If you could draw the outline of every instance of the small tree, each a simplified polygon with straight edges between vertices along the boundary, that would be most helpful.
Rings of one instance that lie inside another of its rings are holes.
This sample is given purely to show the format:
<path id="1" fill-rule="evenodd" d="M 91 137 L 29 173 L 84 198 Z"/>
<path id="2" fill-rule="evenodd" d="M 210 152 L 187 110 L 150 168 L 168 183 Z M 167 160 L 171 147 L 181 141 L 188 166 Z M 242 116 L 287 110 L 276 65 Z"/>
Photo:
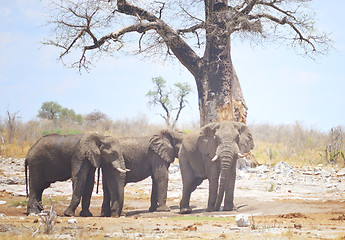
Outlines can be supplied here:
<path id="1" fill-rule="evenodd" d="M 73 109 L 63 108 L 62 108 L 59 114 L 59 120 L 63 122 L 69 122 L 74 123 L 81 124 L 83 120 L 82 116 L 80 114 L 76 114 L 74 110 Z"/>
<path id="2" fill-rule="evenodd" d="M 93 128 L 97 126 L 99 122 L 105 121 L 109 120 L 109 117 L 105 114 L 101 112 L 98 110 L 94 110 L 94 111 L 88 114 L 84 117 L 86 125 L 89 127 L 93 127 Z"/>
<path id="3" fill-rule="evenodd" d="M 59 117 L 59 113 L 61 112 L 62 106 L 58 104 L 59 103 L 52 101 L 48 101 L 50 102 L 44 102 L 41 107 L 37 116 L 42 119 L 45 119 L 57 121 Z"/>
<path id="4" fill-rule="evenodd" d="M 46 119 L 54 121 L 55 127 L 58 127 L 61 123 L 62 122 L 69 122 L 81 124 L 82 122 L 82 117 L 80 114 L 76 114 L 74 110 L 72 109 L 64 108 L 59 104 L 58 103 L 53 101 L 48 101 L 50 102 L 44 102 L 41 107 L 37 116 L 42 119 Z"/>
<path id="5" fill-rule="evenodd" d="M 9 112 L 9 110 L 7 110 L 7 115 L 5 119 L 5 124 L 8 136 L 8 143 L 10 143 L 11 144 L 15 135 L 16 130 L 17 126 L 17 122 L 20 117 L 19 115 L 19 111 L 12 113 Z"/>
<path id="6" fill-rule="evenodd" d="M 164 119 L 166 123 L 169 128 L 174 129 L 179 118 L 182 110 L 188 102 L 185 98 L 191 93 L 191 86 L 187 83 L 175 83 L 174 85 L 176 89 L 172 90 L 171 88 L 166 86 L 166 81 L 161 77 L 151 78 L 154 85 L 154 90 L 151 90 L 145 95 L 150 98 L 149 105 L 153 106 L 160 105 L 163 109 L 165 113 L 160 115 Z M 172 116 L 172 112 L 176 111 L 175 119 Z"/>

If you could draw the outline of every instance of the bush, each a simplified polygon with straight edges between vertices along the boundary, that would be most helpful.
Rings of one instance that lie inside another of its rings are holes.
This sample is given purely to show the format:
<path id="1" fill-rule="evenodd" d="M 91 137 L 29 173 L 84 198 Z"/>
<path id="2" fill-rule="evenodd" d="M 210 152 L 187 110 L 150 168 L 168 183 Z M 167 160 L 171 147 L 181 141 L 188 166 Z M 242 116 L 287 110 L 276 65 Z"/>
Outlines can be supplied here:
<path id="1" fill-rule="evenodd" d="M 274 164 L 281 161 L 285 161 L 292 165 L 298 166 L 313 165 L 317 165 L 321 163 L 325 163 L 320 154 L 324 149 L 327 144 L 328 138 L 328 134 L 319 131 L 311 128 L 307 128 L 297 122 L 293 125 L 276 125 L 264 124 L 250 125 L 249 127 L 254 137 L 255 147 L 253 152 L 259 163 Z"/>
<path id="2" fill-rule="evenodd" d="M 70 135 L 74 135 L 83 133 L 83 132 L 79 130 L 67 129 L 56 129 L 54 130 L 44 130 L 42 134 L 44 136 L 50 134 L 56 133 L 57 134 Z"/>

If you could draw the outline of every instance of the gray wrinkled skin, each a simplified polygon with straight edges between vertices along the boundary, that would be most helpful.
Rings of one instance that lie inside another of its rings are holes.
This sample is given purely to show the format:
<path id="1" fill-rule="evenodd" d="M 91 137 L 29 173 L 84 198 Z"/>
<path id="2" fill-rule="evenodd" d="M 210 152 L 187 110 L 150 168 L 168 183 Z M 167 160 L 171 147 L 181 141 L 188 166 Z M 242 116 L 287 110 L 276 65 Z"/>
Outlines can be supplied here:
<path id="1" fill-rule="evenodd" d="M 247 126 L 241 123 L 228 121 L 223 121 L 216 123 L 211 123 L 189 134 L 184 138 L 179 155 L 179 160 L 183 186 L 183 194 L 180 203 L 180 213 L 186 214 L 191 213 L 192 209 L 189 205 L 191 194 L 204 179 L 208 179 L 209 183 L 209 196 L 208 200 L 207 211 L 219 211 L 225 194 L 223 210 L 228 211 L 235 209 L 233 201 L 236 175 L 236 164 L 237 154 L 243 154 L 248 152 L 254 148 L 254 142 Z"/>

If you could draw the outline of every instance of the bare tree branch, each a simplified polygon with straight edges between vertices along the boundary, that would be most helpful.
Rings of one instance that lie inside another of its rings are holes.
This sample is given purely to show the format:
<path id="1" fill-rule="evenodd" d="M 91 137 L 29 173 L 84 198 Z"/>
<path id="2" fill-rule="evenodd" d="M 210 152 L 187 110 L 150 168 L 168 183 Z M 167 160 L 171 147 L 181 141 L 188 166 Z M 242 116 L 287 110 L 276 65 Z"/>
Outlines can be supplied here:
<path id="1" fill-rule="evenodd" d="M 114 41 L 118 41 L 119 38 L 127 33 L 134 32 L 143 33 L 149 30 L 155 29 L 159 27 L 159 26 L 160 25 L 155 22 L 151 23 L 144 23 L 127 26 L 121 29 L 111 33 L 104 36 L 98 40 L 96 42 L 94 45 L 87 46 L 86 45 L 85 50 L 89 50 L 97 48 L 104 44 L 106 41 L 110 39 Z"/>
<path id="2" fill-rule="evenodd" d="M 250 16 L 250 19 L 256 19 L 265 18 L 270 20 L 278 24 L 283 25 L 287 24 L 295 31 L 298 36 L 298 40 L 303 41 L 307 43 L 312 47 L 313 51 L 317 51 L 316 50 L 314 43 L 311 42 L 312 37 L 310 36 L 306 38 L 306 36 L 305 38 L 299 29 L 298 29 L 296 25 L 287 19 L 287 17 L 283 17 L 282 19 L 279 19 L 271 15 L 263 13 L 259 14 L 255 14 L 257 15 Z"/>
<path id="3" fill-rule="evenodd" d="M 83 36 L 86 30 L 85 28 L 83 29 L 82 29 L 76 37 L 66 49 L 65 47 L 66 51 L 61 54 L 60 57 L 60 58 L 62 57 L 69 52 L 69 51 L 77 41 L 77 40 Z"/>
<path id="4" fill-rule="evenodd" d="M 319 45 L 327 47 L 328 38 L 313 31 L 313 19 L 308 19 L 308 14 L 303 14 L 303 5 L 310 0 L 240 0 L 229 3 L 231 6 L 223 7 L 216 11 L 219 22 L 210 23 L 210 15 L 205 14 L 205 20 L 197 14 L 197 9 L 193 9 L 192 5 L 196 3 L 202 3 L 202 1 L 196 0 L 182 6 L 182 1 L 177 2 L 175 10 L 182 10 L 178 12 L 188 19 L 175 27 L 176 20 L 172 20 L 172 25 L 163 20 L 163 11 L 171 10 L 168 2 L 155 1 L 156 9 L 151 12 L 141 7 L 132 1 L 121 0 L 115 1 L 101 1 L 91 0 L 81 4 L 77 4 L 71 0 L 62 0 L 55 3 L 55 9 L 60 12 L 55 15 L 57 20 L 49 22 L 55 25 L 56 41 L 48 41 L 44 44 L 52 45 L 63 49 L 60 55 L 61 60 L 74 49 L 80 49 L 81 53 L 79 60 L 71 65 L 86 69 L 88 64 L 92 62 L 85 59 L 90 57 L 87 51 L 98 49 L 99 52 L 110 54 L 112 51 L 121 49 L 124 44 L 123 37 L 129 33 L 134 32 L 139 33 L 138 40 L 138 53 L 146 53 L 151 52 L 158 55 L 158 51 L 162 52 L 163 48 L 167 52 L 166 56 L 173 55 L 195 76 L 199 76 L 202 72 L 202 62 L 203 56 L 199 56 L 188 43 L 184 41 L 185 33 L 191 33 L 195 35 L 195 43 L 193 47 L 201 47 L 201 42 L 206 44 L 208 36 L 213 36 L 214 40 L 224 36 L 229 36 L 233 33 L 247 33 L 253 36 L 266 36 L 272 28 L 268 22 L 276 24 L 274 28 L 285 25 L 292 31 L 286 31 L 286 36 L 279 36 L 278 31 L 273 31 L 273 36 L 290 41 L 294 44 L 300 42 L 305 43 L 302 48 L 308 47 L 311 52 L 318 53 Z M 124 15 L 132 17 L 133 22 L 125 21 L 121 26 L 117 25 L 115 31 L 111 28 L 115 26 L 112 21 L 116 18 L 121 19 Z M 205 3 L 205 7 L 211 7 L 211 3 Z M 206 20 L 209 31 L 202 31 L 206 29 Z M 205 41 L 199 39 L 206 36 Z M 206 8 L 205 13 L 210 12 Z M 226 28 L 220 27 L 226 24 Z M 216 59 L 222 59 L 221 55 Z M 206 32 L 206 35 L 199 34 Z"/>
<path id="5" fill-rule="evenodd" d="M 242 14 L 246 15 L 250 13 L 253 9 L 256 4 L 257 4 L 258 0 L 247 0 L 249 1 L 245 1 L 245 2 L 247 6 L 241 11 Z"/>
<path id="6" fill-rule="evenodd" d="M 205 29 L 205 25 L 204 23 L 200 23 L 185 29 L 179 29 L 177 30 L 177 34 L 186 33 L 190 33 L 188 32 L 194 33 L 197 31 L 195 30 L 201 29 Z"/>

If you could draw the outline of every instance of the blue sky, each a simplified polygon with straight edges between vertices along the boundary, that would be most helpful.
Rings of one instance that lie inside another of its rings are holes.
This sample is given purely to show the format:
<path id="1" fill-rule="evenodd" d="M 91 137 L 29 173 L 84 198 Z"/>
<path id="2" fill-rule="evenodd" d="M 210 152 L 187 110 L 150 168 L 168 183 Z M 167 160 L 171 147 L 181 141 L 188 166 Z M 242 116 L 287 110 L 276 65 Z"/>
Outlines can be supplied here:
<path id="1" fill-rule="evenodd" d="M 159 115 L 160 109 L 148 108 L 146 94 L 153 86 L 150 80 L 154 77 L 161 76 L 170 83 L 179 82 L 189 82 L 195 90 L 195 84 L 193 76 L 179 64 L 144 62 L 138 57 L 132 56 L 113 58 L 104 58 L 88 73 L 79 74 L 76 70 L 65 68 L 57 59 L 59 50 L 49 47 L 44 47 L 40 43 L 49 33 L 49 29 L 43 26 L 46 20 L 41 0 L 0 0 L 0 117 L 4 116 L 7 110 L 11 112 L 19 111 L 23 121 L 33 120 L 44 101 L 55 101 L 64 107 L 75 109 L 76 113 L 87 114 L 97 109 L 114 119 L 134 118 L 144 112 L 151 123 L 164 123 Z M 297 121 L 308 127 L 328 131 L 332 126 L 345 125 L 345 32 L 343 25 L 345 21 L 345 0 L 314 0 L 312 6 L 317 14 L 318 27 L 322 31 L 330 32 L 336 49 L 326 56 L 319 57 L 316 61 L 297 55 L 295 51 L 284 46 L 270 44 L 252 47 L 250 43 L 237 40 L 232 44 L 232 56 L 248 108 L 248 123 L 293 124 Z M 189 105 L 182 113 L 181 122 L 196 122 L 199 118 L 196 89 L 189 99 Z"/>

